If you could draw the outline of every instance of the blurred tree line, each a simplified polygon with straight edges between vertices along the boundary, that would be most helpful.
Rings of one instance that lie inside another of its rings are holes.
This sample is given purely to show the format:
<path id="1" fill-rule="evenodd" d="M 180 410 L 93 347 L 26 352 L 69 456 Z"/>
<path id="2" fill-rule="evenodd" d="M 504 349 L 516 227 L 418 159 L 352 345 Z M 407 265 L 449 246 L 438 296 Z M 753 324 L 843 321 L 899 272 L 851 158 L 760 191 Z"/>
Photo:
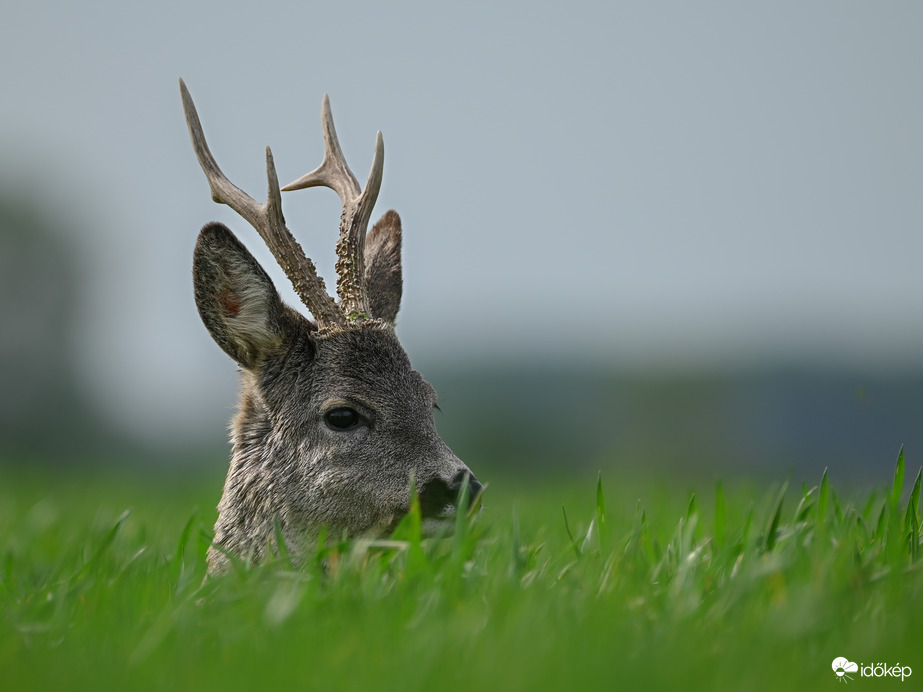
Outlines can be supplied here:
<path id="1" fill-rule="evenodd" d="M 901 443 L 907 445 L 908 459 L 923 457 L 923 373 L 873 374 L 825 370 L 810 366 L 757 368 L 750 371 L 676 374 L 622 372 L 563 357 L 549 363 L 490 361 L 460 365 L 435 363 L 423 373 L 439 389 L 442 412 L 436 422 L 449 445 L 486 480 L 492 471 L 545 474 L 615 469 L 640 473 L 662 472 L 699 476 L 704 472 L 728 475 L 764 472 L 776 478 L 789 467 L 799 474 L 818 475 L 825 465 L 857 478 L 876 477 L 891 467 Z M 34 198 L 0 193 L 0 462 L 86 462 L 110 459 L 122 464 L 163 460 L 184 467 L 203 459 L 223 465 L 228 457 L 225 431 L 219 426 L 204 431 L 196 449 L 151 449 L 113 426 L 101 415 L 88 392 L 78 358 L 81 322 L 87 315 L 88 258 L 81 252 L 79 222 L 54 218 Z"/>
<path id="2" fill-rule="evenodd" d="M 111 438 L 112 433 L 98 415 L 80 383 L 76 358 L 79 321 L 84 311 L 86 269 L 74 237 L 79 230 L 48 216 L 35 199 L 0 192 L 0 383 L 0 453 L 4 459 L 48 459 L 61 460 L 85 455 Z"/>
<path id="3" fill-rule="evenodd" d="M 439 430 L 451 448 L 483 478 L 490 479 L 481 469 L 513 469 L 535 474 L 581 472 L 610 469 L 629 474 L 667 473 L 681 477 L 761 475 L 777 479 L 791 471 L 796 478 L 819 476 L 828 465 L 843 480 L 868 481 L 888 476 L 902 444 L 906 446 L 908 459 L 923 460 L 923 373 L 882 373 L 824 369 L 809 365 L 761 367 L 748 371 L 693 373 L 622 372 L 564 359 L 546 364 L 485 363 L 479 368 L 436 369 L 424 373 L 440 392 Z"/>

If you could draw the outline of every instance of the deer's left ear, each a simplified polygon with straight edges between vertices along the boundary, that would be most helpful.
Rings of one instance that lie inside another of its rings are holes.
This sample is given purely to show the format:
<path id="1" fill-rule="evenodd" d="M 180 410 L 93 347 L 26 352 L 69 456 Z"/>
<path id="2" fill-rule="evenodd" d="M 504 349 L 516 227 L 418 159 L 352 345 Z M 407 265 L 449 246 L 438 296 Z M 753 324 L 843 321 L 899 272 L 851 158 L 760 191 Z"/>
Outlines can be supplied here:
<path id="1" fill-rule="evenodd" d="M 384 320 L 393 324 L 399 310 L 402 293 L 401 238 L 402 234 L 400 216 L 392 210 L 385 213 L 366 236 L 364 249 L 365 277 L 369 306 L 372 317 Z"/>

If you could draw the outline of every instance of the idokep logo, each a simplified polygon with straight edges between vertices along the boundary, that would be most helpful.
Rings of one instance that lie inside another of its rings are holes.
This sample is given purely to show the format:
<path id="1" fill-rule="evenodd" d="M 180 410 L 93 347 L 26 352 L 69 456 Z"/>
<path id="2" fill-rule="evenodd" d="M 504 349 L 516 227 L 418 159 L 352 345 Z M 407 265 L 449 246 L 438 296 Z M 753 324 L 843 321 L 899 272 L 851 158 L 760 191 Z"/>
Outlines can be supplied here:
<path id="1" fill-rule="evenodd" d="M 871 677 L 876 678 L 889 677 L 903 681 L 912 675 L 912 669 L 908 666 L 902 666 L 898 663 L 892 666 L 886 663 L 864 664 L 859 664 L 850 661 L 844 657 L 836 657 L 832 663 L 832 669 L 837 677 L 837 681 L 847 683 L 855 678 L 851 674 L 859 673 L 859 677 Z"/>
<path id="2" fill-rule="evenodd" d="M 832 667 L 837 677 L 837 682 L 847 682 L 853 679 L 848 673 L 854 673 L 858 672 L 858 666 L 855 662 L 851 662 L 844 657 L 836 657 L 832 663 Z"/>

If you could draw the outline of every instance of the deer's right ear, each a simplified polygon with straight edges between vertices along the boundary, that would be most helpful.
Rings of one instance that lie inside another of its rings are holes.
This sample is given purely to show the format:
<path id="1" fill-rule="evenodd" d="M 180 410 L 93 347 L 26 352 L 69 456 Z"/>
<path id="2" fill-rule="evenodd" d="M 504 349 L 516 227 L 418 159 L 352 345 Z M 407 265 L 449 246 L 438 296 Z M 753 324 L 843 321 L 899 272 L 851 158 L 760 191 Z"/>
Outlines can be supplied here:
<path id="1" fill-rule="evenodd" d="M 284 332 L 281 300 L 270 278 L 252 255 L 227 227 L 219 223 L 209 223 L 201 230 L 194 253 L 193 274 L 196 304 L 201 318 L 216 343 L 242 367 L 253 368 L 282 345 Z"/>

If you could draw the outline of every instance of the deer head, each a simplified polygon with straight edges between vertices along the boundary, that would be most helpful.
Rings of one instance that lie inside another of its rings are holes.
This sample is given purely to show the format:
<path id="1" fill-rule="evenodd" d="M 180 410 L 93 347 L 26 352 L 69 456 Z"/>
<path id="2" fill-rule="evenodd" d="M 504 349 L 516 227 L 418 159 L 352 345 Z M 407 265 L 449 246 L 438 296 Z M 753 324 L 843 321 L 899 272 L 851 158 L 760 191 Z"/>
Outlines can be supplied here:
<path id="1" fill-rule="evenodd" d="M 232 422 L 232 457 L 215 528 L 215 541 L 208 555 L 210 573 L 226 569 L 229 554 L 257 561 L 275 546 L 277 523 L 290 551 L 297 556 L 321 527 L 358 536 L 390 531 L 409 509 L 412 483 L 418 492 L 424 518 L 437 522 L 455 513 L 458 494 L 466 478 L 473 498 L 483 487 L 437 434 L 433 416 L 435 391 L 413 368 L 393 329 L 402 293 L 400 218 L 389 210 L 367 235 L 368 224 L 381 184 L 384 149 L 380 131 L 377 137 L 371 172 L 363 190 L 347 165 L 335 131 L 328 98 L 324 95 L 321 118 L 326 152 L 321 166 L 281 190 L 326 186 L 336 191 L 343 205 L 336 261 L 338 302 L 327 294 L 324 282 L 285 224 L 272 152 L 267 148 L 268 200 L 260 205 L 223 175 L 209 149 L 193 102 L 183 80 L 179 80 L 185 114 L 196 156 L 209 182 L 214 201 L 228 205 L 257 229 L 315 321 L 283 303 L 269 276 L 233 233 L 221 223 L 210 223 L 201 230 L 194 254 L 193 276 L 197 309 L 212 338 L 240 367 L 242 387 L 238 412 Z"/>

